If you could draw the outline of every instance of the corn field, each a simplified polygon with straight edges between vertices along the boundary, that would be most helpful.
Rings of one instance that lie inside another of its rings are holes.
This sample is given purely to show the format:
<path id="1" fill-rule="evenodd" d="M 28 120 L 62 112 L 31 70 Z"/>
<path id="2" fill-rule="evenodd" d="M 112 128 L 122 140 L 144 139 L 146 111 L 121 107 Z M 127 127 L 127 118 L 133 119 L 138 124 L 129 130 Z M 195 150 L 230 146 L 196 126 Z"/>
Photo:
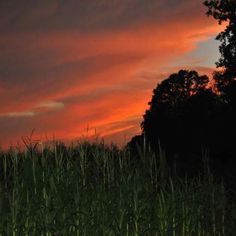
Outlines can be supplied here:
<path id="1" fill-rule="evenodd" d="M 150 152 L 143 153 L 138 160 L 134 159 L 128 149 L 121 150 L 114 146 L 107 146 L 103 143 L 90 143 L 86 142 L 73 144 L 66 146 L 62 143 L 56 141 L 54 145 L 48 146 L 29 144 L 25 150 L 14 148 L 0 152 L 0 235 L 27 236 L 41 235 L 46 236 L 66 235 L 85 236 L 108 235 L 135 236 L 232 236 L 236 233 L 236 206 L 233 194 L 226 191 L 223 182 L 215 181 L 213 175 L 209 174 L 192 179 L 170 176 L 163 151 L 157 156 Z"/>

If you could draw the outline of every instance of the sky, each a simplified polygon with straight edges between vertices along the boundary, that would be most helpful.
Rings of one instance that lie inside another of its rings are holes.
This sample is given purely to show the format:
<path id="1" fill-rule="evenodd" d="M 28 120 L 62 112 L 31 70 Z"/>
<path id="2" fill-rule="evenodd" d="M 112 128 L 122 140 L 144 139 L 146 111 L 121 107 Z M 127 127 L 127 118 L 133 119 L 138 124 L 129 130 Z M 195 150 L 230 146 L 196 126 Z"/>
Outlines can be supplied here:
<path id="1" fill-rule="evenodd" d="M 215 21 L 205 15 L 206 10 L 201 0 L 61 0 L 9 0 L 0 2 L 0 146 L 7 147 L 14 145 L 24 137 L 29 135 L 34 129 L 34 139 L 47 140 L 54 138 L 67 141 L 74 140 L 83 137 L 98 137 L 103 138 L 108 142 L 123 144 L 133 136 L 140 133 L 140 124 L 152 95 L 152 91 L 161 81 L 180 69 L 197 69 L 200 74 L 211 73 L 219 56 L 217 43 L 214 39 L 220 28 Z"/>

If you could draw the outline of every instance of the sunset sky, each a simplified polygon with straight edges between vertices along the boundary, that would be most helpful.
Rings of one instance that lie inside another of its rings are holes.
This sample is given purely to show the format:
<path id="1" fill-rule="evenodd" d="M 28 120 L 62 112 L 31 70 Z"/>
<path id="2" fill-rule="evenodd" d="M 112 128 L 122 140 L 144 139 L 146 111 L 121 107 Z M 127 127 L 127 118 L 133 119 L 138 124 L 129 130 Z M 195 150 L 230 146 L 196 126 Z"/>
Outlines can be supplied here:
<path id="1" fill-rule="evenodd" d="M 70 140 L 95 133 L 106 140 L 121 144 L 128 140 L 134 135 L 140 133 L 140 124 L 153 90 L 159 82 L 180 69 L 195 69 L 202 73 L 211 73 L 219 56 L 217 42 L 213 39 L 220 29 L 216 22 L 205 15 L 206 10 L 201 0 L 51 0 L 9 0 L 0 2 L 0 146 L 6 147 L 15 144 L 22 136 L 29 135 L 34 128 L 34 137 L 40 139 L 50 138 L 54 135 L 57 139 Z"/>

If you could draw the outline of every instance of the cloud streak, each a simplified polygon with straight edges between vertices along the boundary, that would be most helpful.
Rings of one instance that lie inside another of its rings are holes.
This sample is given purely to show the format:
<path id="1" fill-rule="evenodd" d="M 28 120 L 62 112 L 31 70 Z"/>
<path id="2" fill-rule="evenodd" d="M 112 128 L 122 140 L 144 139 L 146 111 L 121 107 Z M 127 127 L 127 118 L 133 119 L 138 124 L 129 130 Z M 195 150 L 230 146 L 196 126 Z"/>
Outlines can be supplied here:
<path id="1" fill-rule="evenodd" d="M 12 118 L 25 117 L 30 117 L 35 116 L 35 113 L 33 112 L 12 112 L 8 113 L 0 115 L 0 116 Z"/>

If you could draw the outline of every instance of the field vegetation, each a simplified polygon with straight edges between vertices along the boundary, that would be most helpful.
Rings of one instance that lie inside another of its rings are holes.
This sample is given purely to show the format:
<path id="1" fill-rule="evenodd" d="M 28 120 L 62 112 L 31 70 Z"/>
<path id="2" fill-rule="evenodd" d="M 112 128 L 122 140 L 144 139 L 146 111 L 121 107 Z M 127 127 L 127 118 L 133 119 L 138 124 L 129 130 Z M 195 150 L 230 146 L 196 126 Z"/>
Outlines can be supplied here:
<path id="1" fill-rule="evenodd" d="M 37 235 L 51 236 L 56 235 L 74 235 L 78 236 L 87 235 L 121 235 L 180 236 L 231 236 L 236 232 L 236 208 L 233 192 L 226 189 L 222 181 L 215 180 L 209 169 L 205 168 L 205 173 L 190 179 L 186 177 L 181 179 L 171 174 L 165 159 L 165 153 L 160 149 L 159 155 L 154 155 L 150 150 L 141 151 L 138 158 L 132 156 L 127 148 L 121 150 L 114 146 L 107 146 L 102 142 L 96 143 L 82 142 L 66 146 L 60 142 L 55 142 L 50 146 L 28 144 L 25 150 L 13 148 L 0 154 L 0 235 L 26 235 L 30 236 Z"/>

